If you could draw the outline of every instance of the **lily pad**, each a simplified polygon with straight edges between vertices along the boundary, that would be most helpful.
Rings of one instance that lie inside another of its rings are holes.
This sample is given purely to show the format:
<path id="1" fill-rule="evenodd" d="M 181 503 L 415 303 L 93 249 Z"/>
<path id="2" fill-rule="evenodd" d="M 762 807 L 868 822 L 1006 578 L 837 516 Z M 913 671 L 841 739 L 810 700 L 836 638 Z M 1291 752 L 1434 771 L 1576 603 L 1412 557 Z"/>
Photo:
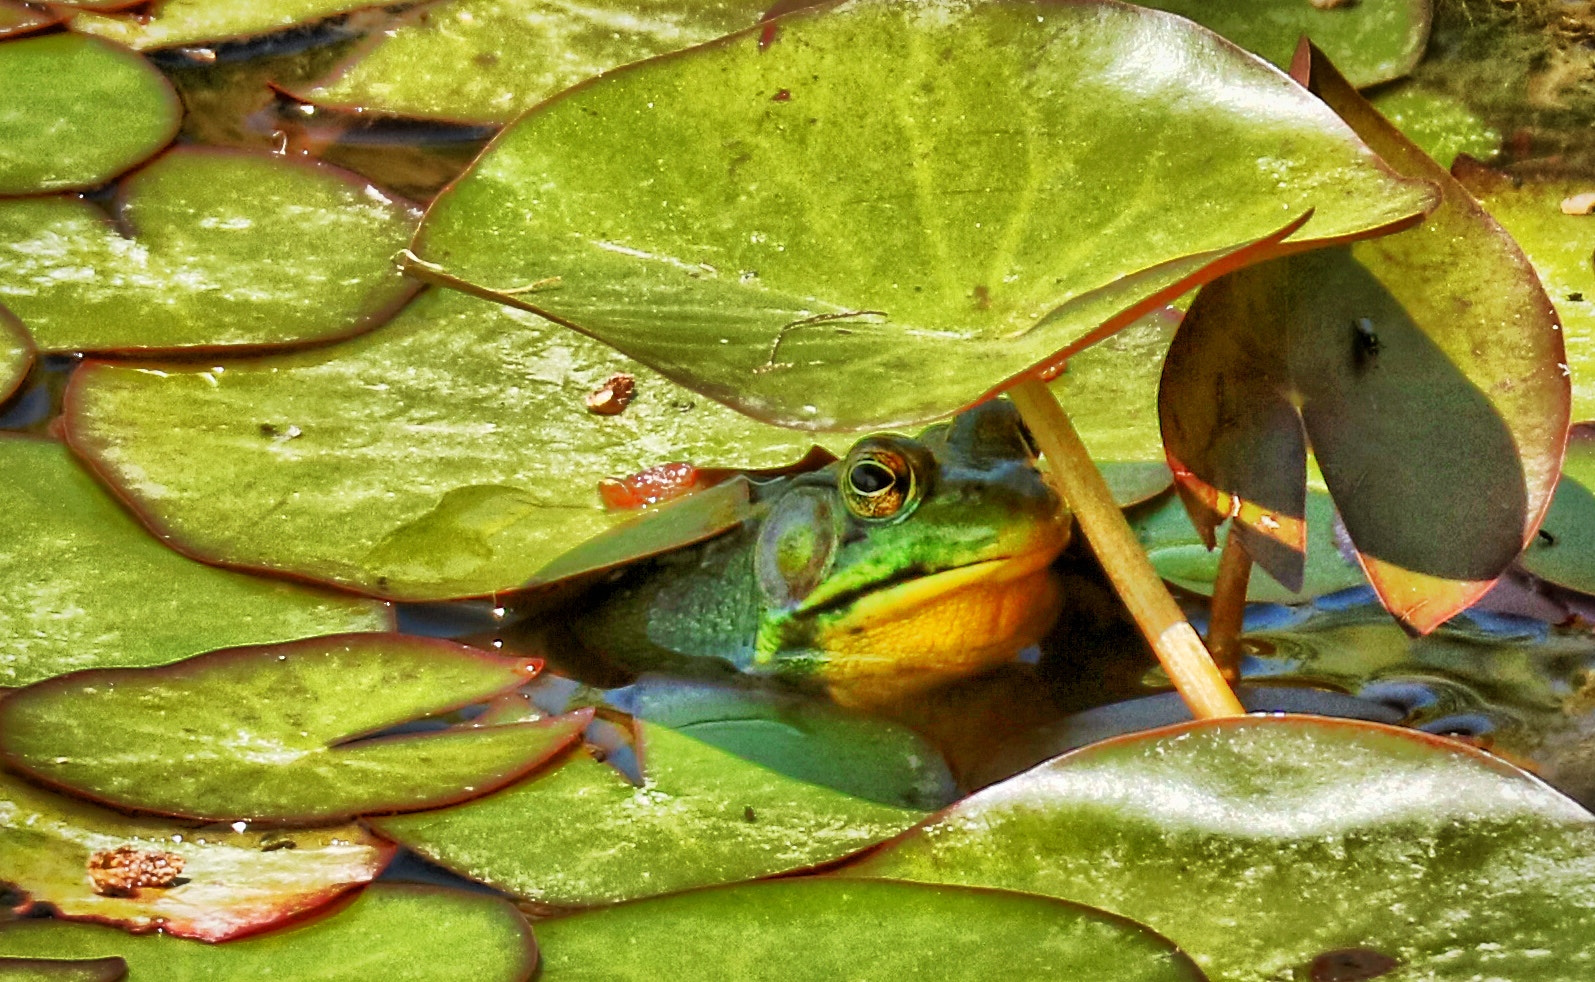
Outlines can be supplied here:
<path id="1" fill-rule="evenodd" d="M 1510 765 L 1449 741 L 1375 724 L 1287 716 L 1206 721 L 1095 744 L 978 793 L 850 869 L 846 874 L 1000 887 L 1072 899 L 1133 918 L 1168 936 L 1214 977 L 1243 982 L 1306 976 L 1314 961 L 1353 949 L 1376 952 L 1400 964 L 1390 980 L 1565 980 L 1595 954 L 1595 817 Z"/>
<path id="2" fill-rule="evenodd" d="M 1595 424 L 1583 423 L 1571 427 L 1560 481 L 1539 533 L 1529 544 L 1520 558 L 1523 567 L 1536 576 L 1556 585 L 1595 595 Z"/>
<path id="3" fill-rule="evenodd" d="M 1071 356 L 1062 372 L 1048 384 L 1061 403 L 1068 407 L 1070 418 L 1095 461 L 1164 463 L 1164 451 L 1157 412 L 1157 394 L 1164 358 L 1180 321 L 1180 311 L 1164 307 L 1146 315 L 1107 338 Z"/>
<path id="4" fill-rule="evenodd" d="M 120 185 L 114 220 L 86 201 L 63 197 L 0 202 L 0 299 L 25 323 L 40 348 L 54 351 L 178 349 L 283 344 L 345 336 L 382 323 L 416 290 L 391 263 L 414 229 L 415 213 L 356 176 L 330 166 L 260 154 L 178 148 L 139 171 Z"/>
<path id="5" fill-rule="evenodd" d="M 156 0 L 145 13 L 109 15 L 90 10 L 76 14 L 69 23 L 73 31 L 100 36 L 142 50 L 238 39 L 286 29 L 377 5 L 370 0 L 228 0 L 224 4 L 203 0 Z"/>
<path id="6" fill-rule="evenodd" d="M 1439 183 L 1445 203 L 1418 229 L 1344 249 L 1323 250 L 1240 270 L 1206 287 L 1189 308 L 1166 361 L 1159 403 L 1169 460 L 1198 527 L 1205 535 L 1230 514 L 1250 555 L 1279 582 L 1293 589 L 1302 582 L 1306 448 L 1309 443 L 1370 580 L 1388 609 L 1416 632 L 1427 632 L 1480 597 L 1518 554 L 1548 506 L 1565 438 L 1569 400 L 1561 334 L 1550 302 L 1523 253 L 1461 186 L 1381 116 L 1314 52 L 1312 86 L 1400 171 Z"/>
<path id="7" fill-rule="evenodd" d="M 1198 982 L 1206 977 L 1174 946 L 1142 926 L 1087 908 L 1022 894 L 907 884 L 805 879 L 702 890 L 540 922 L 537 931 L 542 950 L 541 981 L 598 979 L 646 982 L 663 977 L 685 981 L 730 979 L 799 982 L 848 978 L 970 980 L 1009 978 L 1112 979 L 1121 982 Z"/>
<path id="8" fill-rule="evenodd" d="M 903 426 L 953 413 L 1056 358 L 1099 339 L 1220 271 L 1280 250 L 1369 235 L 1412 221 L 1433 201 L 1428 184 L 1396 178 L 1326 108 L 1276 72 L 1185 19 L 1118 4 L 1009 2 L 967 5 L 859 3 L 781 17 L 772 42 L 760 30 L 618 69 L 543 104 L 516 122 L 428 211 L 415 246 L 434 276 L 577 326 L 688 386 L 763 420 L 818 430 Z"/>
<path id="9" fill-rule="evenodd" d="M 1447 95 L 1409 84 L 1381 92 L 1371 98 L 1372 105 L 1408 138 L 1441 166 L 1449 169 L 1460 154 L 1482 159 L 1494 156 L 1501 148 L 1501 134 L 1473 112 L 1465 103 Z"/>
<path id="10" fill-rule="evenodd" d="M 26 959 L 0 958 L 0 982 L 118 982 L 125 978 L 127 966 L 121 958 L 110 958 L 86 960 Z"/>
<path id="11" fill-rule="evenodd" d="M 4 307 L 0 305 L 0 404 L 9 398 L 25 380 L 34 360 L 35 350 L 31 339 L 22 324 Z"/>
<path id="12" fill-rule="evenodd" d="M 11 37 L 43 29 L 59 23 L 62 18 L 61 14 L 42 8 L 29 6 L 16 0 L 0 0 L 0 38 Z"/>
<path id="13" fill-rule="evenodd" d="M 382 330 L 324 350 L 242 361 L 150 367 L 91 361 L 76 372 L 67 397 L 67 439 L 173 546 L 208 560 L 314 578 L 380 596 L 421 601 L 515 590 L 561 553 L 636 514 L 605 509 L 596 488 L 601 480 L 677 459 L 729 467 L 765 467 L 798 461 L 813 444 L 812 437 L 758 424 L 680 388 L 608 348 L 534 317 L 445 291 L 421 295 Z M 620 415 L 598 416 L 585 409 L 585 397 L 619 372 L 635 376 L 635 396 Z"/>
<path id="14" fill-rule="evenodd" d="M 507 123 L 531 107 L 578 82 L 624 64 L 699 44 L 756 25 L 773 5 L 771 0 L 603 0 L 577 5 L 559 0 L 457 0 L 416 9 L 399 28 L 379 36 L 305 94 L 310 101 L 413 116 L 485 123 Z"/>
<path id="15" fill-rule="evenodd" d="M 1130 515 L 1130 522 L 1159 575 L 1178 587 L 1207 597 L 1212 595 L 1218 571 L 1221 552 L 1210 548 L 1201 533 L 1194 527 L 1182 502 L 1175 496 L 1155 506 Z M 1334 507 L 1327 493 L 1309 491 L 1306 500 L 1306 558 L 1300 587 L 1294 591 L 1280 584 L 1263 569 L 1254 570 L 1248 582 L 1247 601 L 1261 603 L 1301 603 L 1317 597 L 1364 584 L 1366 579 L 1358 565 L 1343 558 L 1334 536 Z M 1227 526 L 1218 526 L 1215 537 L 1220 539 Z"/>
<path id="16" fill-rule="evenodd" d="M 265 929 L 317 908 L 377 875 L 390 859 L 394 848 L 354 824 L 311 830 L 237 831 L 227 826 L 197 827 L 190 823 L 134 818 L 44 790 L 0 773 L 0 876 L 36 903 L 46 904 L 66 918 L 107 922 L 135 931 L 158 929 L 176 936 L 219 941 Z M 157 865 L 171 872 L 171 882 L 163 886 L 141 870 Z"/>
<path id="17" fill-rule="evenodd" d="M 94 187 L 100 185 L 155 153 L 175 136 L 182 112 L 176 93 L 156 69 L 138 55 L 110 42 L 71 34 L 57 34 L 0 43 L 0 91 L 7 92 L 7 103 L 0 113 L 0 196 Z"/>
<path id="18" fill-rule="evenodd" d="M 464 978 L 479 982 L 526 982 L 538 960 L 532 933 L 519 913 L 505 900 L 475 893 L 375 883 L 338 913 L 272 932 L 218 945 L 157 934 L 131 935 L 112 927 L 30 919 L 0 925 L 0 956 L 71 958 L 119 956 L 127 961 L 129 982 L 221 982 L 275 978 L 323 982 L 448 982 Z"/>
<path id="19" fill-rule="evenodd" d="M 1540 277 L 1560 317 L 1573 393 L 1572 420 L 1595 420 L 1595 275 L 1591 268 L 1591 255 L 1595 248 L 1595 216 L 1563 214 L 1559 204 L 1568 198 L 1595 190 L 1595 182 L 1573 180 L 1521 183 L 1477 165 L 1459 161 L 1455 168 L 1461 182 L 1514 238 Z"/>
<path id="20" fill-rule="evenodd" d="M 117 807 L 208 820 L 259 820 L 303 824 L 332 822 L 365 813 L 436 807 L 484 794 L 522 777 L 575 738 L 590 714 L 580 713 L 536 723 L 359 739 L 374 731 L 476 702 L 525 682 L 537 670 L 538 662 L 506 659 L 448 642 L 398 635 L 342 635 L 280 645 L 227 649 L 160 669 L 114 669 L 74 673 L 19 690 L 0 702 L 0 746 L 8 765 L 24 774 Z"/>
<path id="21" fill-rule="evenodd" d="M 7 518 L 0 533 L 0 686 L 19 686 L 78 669 L 163 665 L 220 647 L 291 640 L 321 634 L 390 629 L 393 621 L 385 605 L 306 586 L 215 569 L 177 555 L 148 534 L 57 443 L 12 435 L 0 438 L 0 494 Z"/>
<path id="22" fill-rule="evenodd" d="M 581 749 L 569 755 L 561 764 L 501 792 L 446 810 L 368 820 L 379 832 L 447 868 L 541 904 L 560 907 L 592 905 L 783 873 L 832 861 L 906 830 L 926 813 L 880 804 L 786 777 L 663 727 L 638 721 L 636 746 L 645 782 L 639 788 Z"/>

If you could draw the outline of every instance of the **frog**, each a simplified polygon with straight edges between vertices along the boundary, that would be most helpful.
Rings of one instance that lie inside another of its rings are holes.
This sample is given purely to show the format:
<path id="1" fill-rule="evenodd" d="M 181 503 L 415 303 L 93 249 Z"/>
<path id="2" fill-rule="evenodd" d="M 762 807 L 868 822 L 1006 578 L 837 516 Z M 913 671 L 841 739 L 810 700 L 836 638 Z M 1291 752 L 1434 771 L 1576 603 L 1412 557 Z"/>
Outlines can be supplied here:
<path id="1" fill-rule="evenodd" d="M 887 432 L 862 437 L 838 460 L 815 471 L 751 484 L 749 516 L 715 538 L 628 567 L 571 623 L 571 634 L 584 653 L 627 671 L 757 676 L 821 690 L 842 706 L 865 709 L 899 704 L 937 686 L 993 668 L 1037 641 L 1057 618 L 1064 598 L 1052 564 L 1069 542 L 1072 520 L 1037 466 L 1037 452 L 1013 404 L 997 398 L 929 427 L 913 438 Z"/>

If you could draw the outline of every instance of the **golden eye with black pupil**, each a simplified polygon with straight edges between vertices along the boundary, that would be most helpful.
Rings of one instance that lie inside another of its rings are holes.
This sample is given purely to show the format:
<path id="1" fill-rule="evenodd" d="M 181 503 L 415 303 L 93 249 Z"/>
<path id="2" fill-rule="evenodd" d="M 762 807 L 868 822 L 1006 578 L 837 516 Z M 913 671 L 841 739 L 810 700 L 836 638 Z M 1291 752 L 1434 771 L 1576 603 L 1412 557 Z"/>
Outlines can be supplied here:
<path id="1" fill-rule="evenodd" d="M 918 490 L 914 468 L 906 455 L 892 448 L 880 446 L 855 447 L 844 462 L 839 482 L 842 499 L 849 511 L 858 518 L 869 520 L 885 520 L 901 516 L 914 503 Z"/>

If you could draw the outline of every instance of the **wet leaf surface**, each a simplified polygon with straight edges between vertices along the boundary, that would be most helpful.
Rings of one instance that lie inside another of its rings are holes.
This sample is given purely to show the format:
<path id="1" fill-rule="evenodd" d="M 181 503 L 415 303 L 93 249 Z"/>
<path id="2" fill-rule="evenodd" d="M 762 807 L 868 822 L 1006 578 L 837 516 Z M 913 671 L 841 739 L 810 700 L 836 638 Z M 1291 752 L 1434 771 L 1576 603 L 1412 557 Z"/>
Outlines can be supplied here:
<path id="1" fill-rule="evenodd" d="M 0 876 L 36 903 L 44 903 L 68 918 L 110 922 L 132 930 L 160 929 L 171 935 L 217 941 L 267 928 L 325 904 L 348 889 L 371 880 L 386 864 L 394 848 L 355 824 L 310 830 L 235 831 L 228 826 L 196 827 L 193 823 L 135 818 L 44 790 L 0 773 Z M 121 850 L 165 858 L 180 874 L 175 885 L 122 889 L 104 876 L 98 884 L 89 871 L 91 860 Z"/>
<path id="2" fill-rule="evenodd" d="M 1449 168 L 1458 155 L 1465 154 L 1481 159 L 1493 157 L 1501 148 L 1501 134 L 1476 115 L 1461 100 L 1413 85 L 1407 85 L 1379 92 L 1370 99 L 1372 105 L 1414 143 L 1441 166 Z"/>
<path id="3" fill-rule="evenodd" d="M 394 32 L 376 38 L 343 66 L 305 92 L 308 99 L 324 105 L 344 105 L 412 116 L 505 124 L 553 94 L 617 66 L 697 44 L 756 25 L 773 4 L 768 0 L 605 0 L 577 5 L 559 0 L 457 0 L 453 3 L 420 7 Z"/>
<path id="4" fill-rule="evenodd" d="M 845 873 L 1024 890 L 1074 900 L 1137 919 L 1169 937 L 1217 979 L 1258 980 L 1288 977 L 1326 953 L 1354 947 L 1373 949 L 1402 963 L 1391 979 L 1511 978 L 1517 982 L 1568 978 L 1569 968 L 1595 958 L 1595 819 L 1568 799 L 1495 759 L 1420 734 L 1368 724 L 1298 717 L 1237 719 L 1176 727 L 1101 744 L 1061 757 L 973 796 Z"/>
<path id="5" fill-rule="evenodd" d="M 0 979 L 4 982 L 118 982 L 126 976 L 126 964 L 119 958 L 80 960 L 20 959 L 0 958 Z"/>
<path id="6" fill-rule="evenodd" d="M 224 650 L 161 669 L 99 670 L 56 678 L 13 693 L 0 703 L 0 747 L 9 766 L 30 776 L 119 807 L 218 821 L 334 822 L 357 814 L 438 807 L 512 783 L 572 740 L 586 721 L 585 714 L 514 726 L 411 733 L 361 740 L 378 730 L 461 707 L 523 683 L 536 671 L 537 662 L 506 659 L 448 642 L 391 634 L 327 636 L 289 644 Z"/>
<path id="7" fill-rule="evenodd" d="M 603 507 L 598 482 L 671 460 L 732 467 L 784 466 L 805 456 L 814 437 L 761 425 L 676 386 L 612 350 L 534 317 L 445 291 L 424 293 L 381 330 L 332 348 L 278 357 L 195 365 L 162 365 L 157 371 L 107 362 L 86 364 L 76 373 L 68 399 L 68 440 L 172 544 L 187 553 L 238 566 L 284 571 L 377 595 L 417 600 L 491 594 L 519 587 L 562 552 L 635 515 Z M 637 376 L 637 395 L 620 416 L 597 416 L 586 411 L 584 397 L 619 370 Z"/>
<path id="8" fill-rule="evenodd" d="M 147 158 L 171 140 L 179 125 L 181 107 L 174 91 L 156 69 L 139 56 L 109 42 L 67 34 L 57 34 L 0 43 L 0 90 L 8 93 L 8 104 L 0 115 L 0 196 L 95 187 Z"/>
<path id="9" fill-rule="evenodd" d="M 879 804 L 786 777 L 661 726 L 638 722 L 638 751 L 645 783 L 639 787 L 580 749 L 557 765 L 499 793 L 441 811 L 368 820 L 380 832 L 441 865 L 524 898 L 557 907 L 585 906 L 788 872 L 828 862 L 895 835 L 920 820 L 925 812 Z"/>
<path id="10" fill-rule="evenodd" d="M 101 36 L 139 50 L 239 39 L 310 23 L 333 16 L 374 6 L 369 0 L 228 0 L 224 4 L 202 0 L 155 0 L 145 12 L 102 14 L 91 11 L 73 16 L 70 26 L 74 31 Z"/>
<path id="11" fill-rule="evenodd" d="M 148 534 L 56 443 L 11 435 L 0 439 L 0 498 L 6 518 L 0 531 L 0 686 L 19 686 L 78 669 L 162 665 L 220 647 L 291 640 L 319 634 L 389 629 L 392 617 L 384 605 L 305 586 L 214 569 L 177 555 Z"/>
<path id="12" fill-rule="evenodd" d="M 29 919 L 0 926 L 0 955 L 61 958 L 121 957 L 128 962 L 128 982 L 221 982 L 272 977 L 320 982 L 438 982 L 466 978 L 479 982 L 526 982 L 536 965 L 536 950 L 530 929 L 509 902 L 490 896 L 430 888 L 375 884 L 339 912 L 286 928 L 219 946 L 160 934 L 130 935 L 111 927 Z"/>
<path id="13" fill-rule="evenodd" d="M 1291 244 L 1359 236 L 1411 219 L 1431 203 L 1427 185 L 1395 179 L 1318 103 L 1279 75 L 1176 17 L 1124 7 L 1002 3 L 954 9 L 868 4 L 782 18 L 773 44 L 754 32 L 612 72 L 522 117 L 429 211 L 416 244 L 423 259 L 487 290 L 546 284 L 504 299 L 564 318 L 678 380 L 762 419 L 817 429 L 896 427 L 946 415 L 1064 350 L 1099 338 L 1225 267 L 1275 251 L 1294 218 L 1316 209 Z M 913 385 L 858 385 L 863 377 L 914 380 Z M 1165 218 L 1176 205 L 1185 220 L 1174 227 Z"/>
<path id="14" fill-rule="evenodd" d="M 543 956 L 541 979 L 551 982 L 580 979 L 651 980 L 666 974 L 675 979 L 822 980 L 865 977 L 886 979 L 1107 978 L 1129 982 L 1195 982 L 1205 978 L 1186 957 L 1161 938 L 1138 925 L 1076 906 L 1022 894 L 929 887 L 917 884 L 790 880 L 698 891 L 540 922 L 537 929 Z"/>
<path id="15" fill-rule="evenodd" d="M 1185 316 L 1166 363 L 1159 403 L 1168 455 L 1199 528 L 1205 532 L 1239 508 L 1239 529 L 1249 553 L 1281 583 L 1294 588 L 1301 578 L 1306 446 L 1310 443 L 1352 542 L 1387 608 L 1415 630 L 1428 631 L 1479 598 L 1520 551 L 1548 504 L 1563 446 L 1569 399 L 1561 334 L 1549 301 L 1521 251 L 1457 183 L 1370 107 L 1316 55 L 1313 87 L 1400 171 L 1441 183 L 1445 203 L 1418 229 L 1350 247 L 1305 254 L 1244 269 L 1204 289 Z"/>
<path id="16" fill-rule="evenodd" d="M 1523 567 L 1535 576 L 1560 586 L 1588 594 L 1595 594 L 1595 491 L 1595 425 L 1574 424 L 1570 431 L 1561 479 L 1539 534 L 1530 543 L 1520 558 Z"/>
<path id="17" fill-rule="evenodd" d="M 137 172 L 120 186 L 113 220 L 91 203 L 68 197 L 0 202 L 0 298 L 27 326 L 41 349 L 58 351 L 192 348 L 293 343 L 352 334 L 384 321 L 417 287 L 394 268 L 391 257 L 403 248 L 416 222 L 411 205 L 393 201 L 355 175 L 328 166 L 285 161 L 278 156 L 178 148 Z"/>

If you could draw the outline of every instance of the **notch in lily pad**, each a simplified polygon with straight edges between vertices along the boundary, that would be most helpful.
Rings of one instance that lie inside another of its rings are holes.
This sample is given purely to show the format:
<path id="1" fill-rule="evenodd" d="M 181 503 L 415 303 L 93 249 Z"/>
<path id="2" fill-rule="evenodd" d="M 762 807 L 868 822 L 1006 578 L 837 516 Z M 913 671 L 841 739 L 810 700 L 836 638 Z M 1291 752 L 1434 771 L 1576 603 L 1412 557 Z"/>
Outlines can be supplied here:
<path id="1" fill-rule="evenodd" d="M 1073 354 L 1221 272 L 1275 255 L 1381 234 L 1413 223 L 1435 203 L 1432 184 L 1395 175 L 1326 107 L 1268 66 L 1188 20 L 1119 4 L 1008 1 L 965 6 L 855 2 L 787 14 L 756 30 L 613 71 L 548 101 L 515 122 L 429 210 L 413 247 L 412 274 L 535 313 L 610 344 L 676 381 L 760 419 L 803 429 L 863 429 L 924 423 L 1009 390 L 1038 440 L 1061 491 L 1173 678 L 1203 716 L 1241 711 L 1138 547 L 1063 412 L 1039 379 Z"/>
<path id="2" fill-rule="evenodd" d="M 307 824 L 333 822 L 359 815 L 440 807 L 493 791 L 529 773 L 576 738 L 591 712 L 505 726 L 405 733 L 362 739 L 366 735 L 488 699 L 530 680 L 540 661 L 506 659 L 454 643 L 392 634 L 335 635 L 280 645 L 225 649 L 162 668 L 83 671 L 17 690 L 0 703 L 0 748 L 9 766 L 38 780 L 114 807 L 205 820 Z"/>

